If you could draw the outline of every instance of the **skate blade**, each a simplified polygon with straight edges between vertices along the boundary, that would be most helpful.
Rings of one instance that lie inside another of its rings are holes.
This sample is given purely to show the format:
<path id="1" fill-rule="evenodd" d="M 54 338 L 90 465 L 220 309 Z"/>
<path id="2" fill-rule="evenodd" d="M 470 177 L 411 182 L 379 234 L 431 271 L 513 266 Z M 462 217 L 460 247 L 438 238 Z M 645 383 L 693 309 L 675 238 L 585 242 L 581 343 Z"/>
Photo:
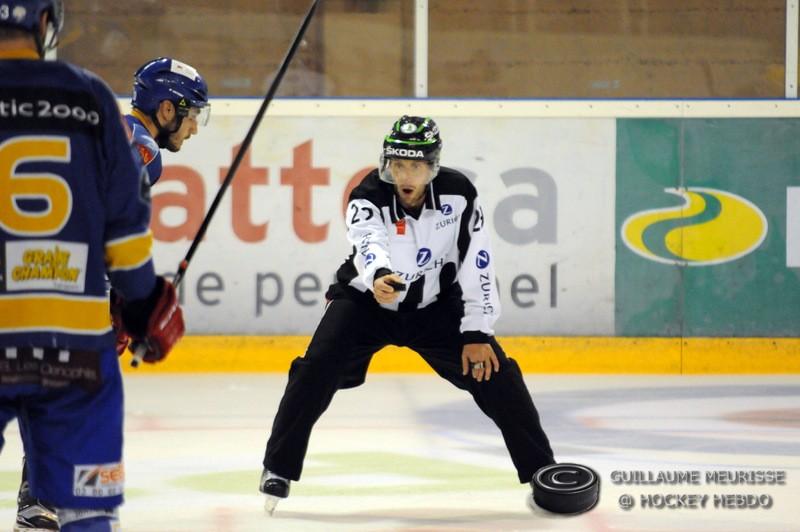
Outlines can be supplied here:
<path id="1" fill-rule="evenodd" d="M 278 497 L 270 495 L 265 495 L 266 499 L 265 500 L 265 509 L 270 516 L 272 516 L 278 503 L 282 499 Z"/>

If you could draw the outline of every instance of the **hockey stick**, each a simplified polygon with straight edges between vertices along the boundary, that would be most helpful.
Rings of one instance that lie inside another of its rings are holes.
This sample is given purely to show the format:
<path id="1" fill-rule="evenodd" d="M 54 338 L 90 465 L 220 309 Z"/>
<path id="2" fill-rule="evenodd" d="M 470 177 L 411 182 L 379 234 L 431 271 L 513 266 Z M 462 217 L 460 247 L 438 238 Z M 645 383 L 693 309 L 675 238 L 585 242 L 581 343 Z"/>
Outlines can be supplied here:
<path id="1" fill-rule="evenodd" d="M 281 82 L 311 20 L 320 0 L 313 0 L 311 5 L 267 92 L 257 113 L 208 211 L 184 258 L 180 263 L 173 281 L 174 287 L 178 288 L 183 280 L 186 270 L 206 232 L 211 220 L 215 213 L 243 158 L 249 148 L 258 127 Z M 134 354 L 130 365 L 137 368 L 147 350 L 146 343 L 137 343 L 133 348 Z"/>

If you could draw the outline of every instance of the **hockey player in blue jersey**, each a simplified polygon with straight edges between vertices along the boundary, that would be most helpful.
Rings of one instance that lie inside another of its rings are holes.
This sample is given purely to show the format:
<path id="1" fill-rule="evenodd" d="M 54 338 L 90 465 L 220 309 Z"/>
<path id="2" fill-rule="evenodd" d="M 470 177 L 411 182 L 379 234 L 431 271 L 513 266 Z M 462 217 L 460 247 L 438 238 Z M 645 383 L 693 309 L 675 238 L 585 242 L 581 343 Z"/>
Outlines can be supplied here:
<path id="1" fill-rule="evenodd" d="M 206 82 L 193 67 L 174 59 L 162 57 L 147 62 L 138 69 L 134 76 L 132 112 L 124 117 L 131 132 L 131 143 L 147 170 L 149 186 L 153 185 L 161 176 L 163 169 L 160 150 L 165 148 L 173 152 L 179 151 L 184 141 L 198 132 L 198 126 L 207 125 L 210 109 Z M 47 503 L 37 500 L 31 496 L 26 479 L 28 469 L 23 465 L 23 477 L 18 496 L 18 512 L 20 522 L 38 515 L 40 522 L 50 518 L 53 527 L 58 526 L 55 516 L 50 510 Z M 129 342 L 129 338 L 119 320 L 119 315 L 112 306 L 118 354 L 123 354 Z M 111 301 L 119 301 L 115 291 Z"/>
<path id="2" fill-rule="evenodd" d="M 4 442 L 2 434 L 8 422 L 17 416 L 27 462 L 31 496 L 51 503 L 65 532 L 109 531 L 117 524 L 117 508 L 122 502 L 124 475 L 122 452 L 123 399 L 121 376 L 109 314 L 106 276 L 126 301 L 120 317 L 131 337 L 148 345 L 145 362 L 161 361 L 183 334 L 184 324 L 173 285 L 155 274 L 150 251 L 149 201 L 145 175 L 134 154 L 114 98 L 107 86 L 92 74 L 65 63 L 38 60 L 55 44 L 64 19 L 61 0 L 4 0 L 0 6 L 0 450 Z M 22 516 L 17 529 L 41 528 L 36 516 Z"/>
<path id="3" fill-rule="evenodd" d="M 153 185 L 160 179 L 163 169 L 160 149 L 176 152 L 180 150 L 184 141 L 198 132 L 198 126 L 206 126 L 210 113 L 207 85 L 203 77 L 190 65 L 167 57 L 162 57 L 147 62 L 138 69 L 134 76 L 132 112 L 124 117 L 131 131 L 131 142 L 147 171 L 149 187 Z M 115 325 L 118 353 L 122 355 L 130 340 L 116 320 Z M 115 292 L 111 299 L 116 300 Z"/>
<path id="4" fill-rule="evenodd" d="M 180 150 L 184 141 L 198 132 L 198 126 L 206 125 L 210 112 L 207 84 L 204 79 L 194 68 L 183 62 L 166 57 L 161 57 L 148 62 L 140 67 L 135 74 L 132 101 L 132 112 L 125 118 L 132 131 L 134 145 L 137 149 L 147 169 L 151 186 L 161 177 L 162 167 L 160 148 L 175 152 Z"/>

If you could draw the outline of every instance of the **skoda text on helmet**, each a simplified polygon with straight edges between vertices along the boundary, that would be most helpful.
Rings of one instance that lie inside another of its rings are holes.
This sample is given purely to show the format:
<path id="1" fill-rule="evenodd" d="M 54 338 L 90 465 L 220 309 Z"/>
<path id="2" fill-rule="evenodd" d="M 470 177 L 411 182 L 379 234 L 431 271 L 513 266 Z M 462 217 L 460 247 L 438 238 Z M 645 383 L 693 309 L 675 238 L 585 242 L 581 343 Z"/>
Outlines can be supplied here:
<path id="1" fill-rule="evenodd" d="M 208 101 L 208 88 L 205 80 L 193 67 L 180 61 L 166 57 L 162 57 L 153 60 L 140 67 L 135 74 L 132 101 L 132 106 L 149 116 L 159 130 L 157 141 L 160 147 L 164 147 L 168 136 L 178 130 L 184 118 L 191 115 L 196 118 L 199 125 L 206 125 L 210 114 L 210 105 Z M 161 102 L 166 100 L 172 102 L 175 107 L 177 116 L 177 126 L 172 130 L 165 130 L 156 117 Z"/>
<path id="2" fill-rule="evenodd" d="M 394 179 L 389 169 L 389 164 L 392 159 L 400 159 L 421 160 L 427 162 L 431 168 L 431 181 L 438 173 L 442 143 L 437 124 L 430 118 L 404 115 L 395 122 L 390 132 L 384 139 L 382 152 L 380 158 L 379 174 L 382 180 L 394 184 Z"/>
<path id="3" fill-rule="evenodd" d="M 58 36 L 63 27 L 64 19 L 63 0 L 3 0 L 0 4 L 0 27 L 10 27 L 19 29 L 33 34 L 39 54 L 43 58 L 46 51 L 55 49 L 58 43 Z M 45 37 L 43 39 L 40 25 L 42 13 L 48 13 L 48 20 Z"/>

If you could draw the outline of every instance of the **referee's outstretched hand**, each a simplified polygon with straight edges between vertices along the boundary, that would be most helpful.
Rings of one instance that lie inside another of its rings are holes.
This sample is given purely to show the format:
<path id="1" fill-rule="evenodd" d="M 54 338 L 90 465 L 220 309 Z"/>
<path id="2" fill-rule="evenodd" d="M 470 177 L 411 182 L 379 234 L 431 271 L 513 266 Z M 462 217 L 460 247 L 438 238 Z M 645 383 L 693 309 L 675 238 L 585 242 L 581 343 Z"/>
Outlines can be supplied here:
<path id="1" fill-rule="evenodd" d="M 495 353 L 490 344 L 484 343 L 482 344 L 465 344 L 462 351 L 462 375 L 466 375 L 470 371 L 473 378 L 478 381 L 486 381 L 490 380 L 492 372 L 499 372 L 499 362 Z"/>
<path id="2" fill-rule="evenodd" d="M 392 273 L 380 277 L 374 280 L 373 287 L 374 296 L 377 302 L 381 304 L 392 304 L 399 296 L 399 292 L 386 281 L 391 281 L 399 284 L 403 284 L 402 279 L 397 275 Z"/>

